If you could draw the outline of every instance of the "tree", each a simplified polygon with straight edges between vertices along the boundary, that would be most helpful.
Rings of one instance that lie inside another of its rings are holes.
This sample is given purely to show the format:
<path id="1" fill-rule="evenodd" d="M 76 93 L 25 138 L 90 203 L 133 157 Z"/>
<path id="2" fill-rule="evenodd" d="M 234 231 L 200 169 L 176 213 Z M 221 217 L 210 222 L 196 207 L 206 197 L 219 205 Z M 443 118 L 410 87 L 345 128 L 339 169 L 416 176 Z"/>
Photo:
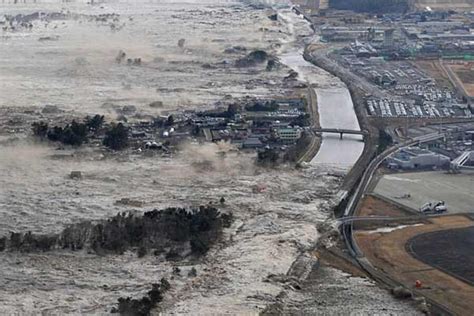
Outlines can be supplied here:
<path id="1" fill-rule="evenodd" d="M 45 138 L 47 134 L 48 130 L 48 124 L 44 122 L 34 122 L 32 125 L 33 134 L 36 136 L 43 138 Z"/>
<path id="2" fill-rule="evenodd" d="M 71 124 L 66 126 L 64 129 L 61 137 L 60 140 L 63 144 L 75 146 L 79 146 L 83 144 L 87 139 L 87 129 L 86 125 L 82 123 L 77 123 L 74 119 Z"/>
<path id="3" fill-rule="evenodd" d="M 277 151 L 273 149 L 266 149 L 263 151 L 258 153 L 257 162 L 263 165 L 270 166 L 276 165 L 277 162 L 279 158 L 279 155 Z"/>
<path id="4" fill-rule="evenodd" d="M 54 126 L 53 129 L 52 129 L 47 132 L 47 138 L 51 141 L 61 141 L 63 133 L 63 128 L 58 126 Z"/>
<path id="5" fill-rule="evenodd" d="M 276 67 L 276 63 L 275 60 L 271 59 L 269 60 L 268 60 L 266 69 L 267 71 L 271 71 Z"/>
<path id="6" fill-rule="evenodd" d="M 167 126 L 171 126 L 174 125 L 174 119 L 173 115 L 169 115 L 171 116 L 168 116 L 166 123 Z"/>
<path id="7" fill-rule="evenodd" d="M 96 131 L 101 128 L 104 122 L 104 116 L 102 115 L 97 114 L 93 117 L 87 116 L 85 119 L 85 123 L 89 131 Z"/>
<path id="8" fill-rule="evenodd" d="M 248 105 L 245 107 L 247 111 L 267 111 L 271 112 L 276 111 L 279 109 L 279 104 L 274 100 L 270 101 L 267 101 L 264 103 L 257 101 L 253 104 L 252 105 Z"/>
<path id="9" fill-rule="evenodd" d="M 110 148 L 114 150 L 121 150 L 127 147 L 128 145 L 129 130 L 121 123 L 118 124 L 113 126 L 112 125 L 111 129 L 106 132 L 106 135 L 103 141 L 103 143 L 105 146 Z"/>
<path id="10" fill-rule="evenodd" d="M 237 104 L 233 103 L 228 105 L 227 113 L 227 117 L 231 118 L 238 114 L 240 110 L 240 106 Z"/>
<path id="11" fill-rule="evenodd" d="M 311 124 L 310 115 L 308 113 L 302 114 L 301 114 L 290 123 L 290 125 L 296 126 L 295 125 L 302 127 L 307 126 Z"/>
<path id="12" fill-rule="evenodd" d="M 393 144 L 393 140 L 391 135 L 386 132 L 385 130 L 381 129 L 379 129 L 379 142 L 377 150 L 378 150 L 378 153 L 382 153 L 382 152 Z"/>

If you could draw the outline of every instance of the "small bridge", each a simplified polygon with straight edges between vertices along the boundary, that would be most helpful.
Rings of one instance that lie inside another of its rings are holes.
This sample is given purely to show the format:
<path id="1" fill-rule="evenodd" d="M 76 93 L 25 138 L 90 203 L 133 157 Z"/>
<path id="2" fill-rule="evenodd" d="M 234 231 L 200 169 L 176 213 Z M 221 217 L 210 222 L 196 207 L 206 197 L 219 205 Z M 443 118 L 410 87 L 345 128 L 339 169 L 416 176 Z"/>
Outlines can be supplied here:
<path id="1" fill-rule="evenodd" d="M 347 129 L 329 128 L 316 128 L 312 130 L 317 133 L 333 133 L 340 134 L 340 139 L 342 139 L 344 134 L 361 135 L 365 137 L 367 134 L 368 136 L 368 131 L 364 130 L 353 130 Z"/>

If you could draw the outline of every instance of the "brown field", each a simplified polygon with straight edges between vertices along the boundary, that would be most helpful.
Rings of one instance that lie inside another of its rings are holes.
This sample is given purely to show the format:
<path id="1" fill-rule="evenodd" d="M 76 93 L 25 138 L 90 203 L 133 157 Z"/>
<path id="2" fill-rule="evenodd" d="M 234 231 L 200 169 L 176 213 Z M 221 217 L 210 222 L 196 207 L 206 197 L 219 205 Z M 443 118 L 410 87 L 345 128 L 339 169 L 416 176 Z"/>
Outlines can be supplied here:
<path id="1" fill-rule="evenodd" d="M 474 222 L 467 217 L 459 215 L 431 218 L 428 223 L 416 226 L 410 226 L 385 233 L 377 232 L 359 231 L 355 232 L 355 238 L 359 246 L 369 261 L 377 268 L 386 273 L 392 278 L 403 284 L 409 289 L 413 289 L 416 280 L 420 280 L 423 285 L 419 293 L 449 308 L 454 314 L 463 315 L 469 315 L 472 311 L 472 302 L 474 298 L 474 287 L 462 281 L 416 259 L 406 251 L 406 244 L 414 236 L 425 233 L 442 230 L 461 228 L 474 226 Z"/>
<path id="2" fill-rule="evenodd" d="M 469 96 L 474 97 L 474 62 L 469 62 L 471 63 L 456 64 L 450 65 L 449 66 L 454 73 L 458 78 L 460 82 L 462 82 L 464 89 Z"/>
<path id="3" fill-rule="evenodd" d="M 375 196 L 372 195 L 368 195 L 364 197 L 362 204 L 364 206 L 360 208 L 357 215 L 365 217 L 366 216 L 378 216 L 399 217 L 403 217 L 411 214 L 406 212 L 405 210 L 391 203 L 389 203 Z"/>
<path id="4" fill-rule="evenodd" d="M 437 83 L 441 86 L 446 87 L 453 87 L 453 86 L 447 75 L 441 66 L 439 61 L 437 60 L 417 60 L 417 61 L 413 63 L 413 64 L 419 68 L 424 71 L 433 78 L 434 78 Z"/>

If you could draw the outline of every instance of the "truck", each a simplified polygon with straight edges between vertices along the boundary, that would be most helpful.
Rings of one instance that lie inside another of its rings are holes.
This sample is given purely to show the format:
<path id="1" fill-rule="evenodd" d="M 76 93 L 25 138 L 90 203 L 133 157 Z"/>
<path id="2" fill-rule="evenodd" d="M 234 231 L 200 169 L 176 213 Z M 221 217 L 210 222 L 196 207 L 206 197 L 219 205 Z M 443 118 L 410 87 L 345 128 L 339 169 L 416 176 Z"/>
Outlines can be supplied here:
<path id="1" fill-rule="evenodd" d="M 436 214 L 443 213 L 447 211 L 447 207 L 445 202 L 443 201 L 439 201 L 435 203 L 429 202 L 420 207 L 420 209 L 419 209 L 421 213 L 432 213 Z"/>

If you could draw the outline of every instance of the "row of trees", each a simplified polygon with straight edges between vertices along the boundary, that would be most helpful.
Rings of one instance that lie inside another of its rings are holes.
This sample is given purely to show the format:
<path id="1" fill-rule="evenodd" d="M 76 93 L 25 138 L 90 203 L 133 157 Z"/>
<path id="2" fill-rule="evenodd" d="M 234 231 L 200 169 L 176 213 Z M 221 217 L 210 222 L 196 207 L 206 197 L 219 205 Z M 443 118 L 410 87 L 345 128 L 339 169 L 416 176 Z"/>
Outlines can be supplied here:
<path id="1" fill-rule="evenodd" d="M 276 111 L 279 109 L 279 104 L 274 100 L 270 101 L 263 102 L 257 101 L 252 104 L 250 104 L 245 107 L 247 111 L 267 111 L 271 112 Z"/>
<path id="2" fill-rule="evenodd" d="M 37 235 L 30 233 L 11 233 L 9 237 L 0 238 L 0 251 L 6 250 L 27 252 L 38 251 L 47 251 L 55 249 L 68 249 L 72 250 L 91 249 L 98 253 L 112 253 L 121 254 L 128 250 L 137 250 L 140 257 L 144 255 L 150 250 L 154 249 L 156 254 L 168 251 L 173 253 L 169 256 L 180 257 L 175 249 L 184 249 L 188 247 L 194 255 L 201 255 L 206 253 L 212 244 L 218 240 L 224 227 L 229 227 L 232 220 L 232 215 L 222 214 L 215 208 L 210 206 L 202 206 L 197 209 L 171 208 L 146 212 L 141 216 L 130 213 L 120 213 L 106 221 L 97 223 L 85 222 L 69 226 L 64 231 L 57 235 Z"/>
<path id="3" fill-rule="evenodd" d="M 104 120 L 104 116 L 98 115 L 92 116 L 94 117 L 87 116 L 82 123 L 75 120 L 63 127 L 59 126 L 50 127 L 46 122 L 34 122 L 32 125 L 32 130 L 34 135 L 42 139 L 47 139 L 54 142 L 59 142 L 65 145 L 80 146 L 88 141 L 90 136 L 97 136 L 103 132 L 104 132 L 103 144 L 108 147 L 114 150 L 120 150 L 127 147 L 129 134 L 128 128 L 121 123 L 112 125 L 104 130 L 103 131 Z"/>

